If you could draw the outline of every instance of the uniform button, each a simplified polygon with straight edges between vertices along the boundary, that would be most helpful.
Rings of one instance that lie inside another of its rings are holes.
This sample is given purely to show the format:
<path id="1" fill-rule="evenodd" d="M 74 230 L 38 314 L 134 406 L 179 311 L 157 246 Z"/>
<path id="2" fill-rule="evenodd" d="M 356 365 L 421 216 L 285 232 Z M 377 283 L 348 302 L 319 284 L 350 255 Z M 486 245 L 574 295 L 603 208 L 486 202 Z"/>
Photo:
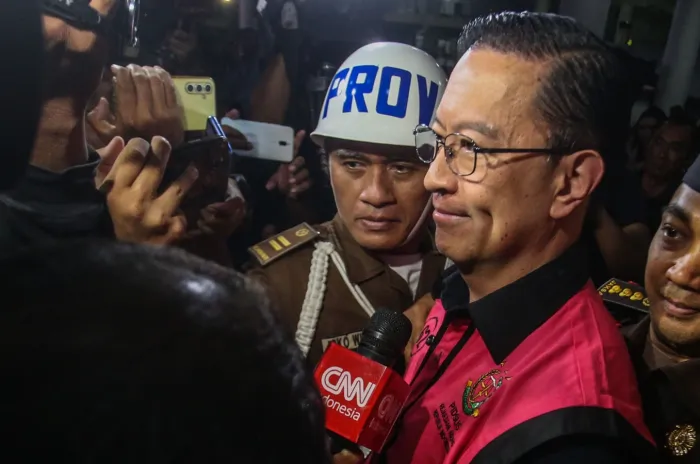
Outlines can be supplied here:
<path id="1" fill-rule="evenodd" d="M 432 346 L 435 342 L 436 337 L 434 335 L 430 335 L 426 340 L 426 344 L 429 346 Z"/>

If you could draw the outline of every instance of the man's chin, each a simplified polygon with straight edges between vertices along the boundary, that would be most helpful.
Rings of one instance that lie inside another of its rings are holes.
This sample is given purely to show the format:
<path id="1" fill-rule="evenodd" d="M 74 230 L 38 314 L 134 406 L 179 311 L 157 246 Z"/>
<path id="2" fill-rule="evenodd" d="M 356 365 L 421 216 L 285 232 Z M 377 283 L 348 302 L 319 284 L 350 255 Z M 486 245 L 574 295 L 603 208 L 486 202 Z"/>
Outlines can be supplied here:
<path id="1" fill-rule="evenodd" d="M 361 247 L 373 252 L 390 252 L 401 246 L 405 240 L 405 237 L 399 236 L 395 233 L 370 232 L 358 231 L 353 231 L 353 237 Z"/>

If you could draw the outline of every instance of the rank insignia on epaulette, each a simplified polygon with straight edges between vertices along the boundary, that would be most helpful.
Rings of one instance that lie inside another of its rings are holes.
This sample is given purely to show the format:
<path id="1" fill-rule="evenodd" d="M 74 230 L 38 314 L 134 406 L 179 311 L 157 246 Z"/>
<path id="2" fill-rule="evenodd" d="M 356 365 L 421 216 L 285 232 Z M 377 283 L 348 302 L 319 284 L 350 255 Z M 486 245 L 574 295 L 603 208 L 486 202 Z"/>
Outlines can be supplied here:
<path id="1" fill-rule="evenodd" d="M 611 303 L 624 306 L 631 309 L 639 311 L 644 313 L 648 313 L 650 304 L 643 287 L 637 284 L 623 281 L 619 279 L 611 279 L 600 287 L 598 291 L 605 303 Z"/>
<path id="2" fill-rule="evenodd" d="M 317 238 L 319 233 L 305 222 L 299 225 L 285 231 L 255 245 L 247 249 L 263 267 L 264 266 L 283 256 L 289 252 Z"/>

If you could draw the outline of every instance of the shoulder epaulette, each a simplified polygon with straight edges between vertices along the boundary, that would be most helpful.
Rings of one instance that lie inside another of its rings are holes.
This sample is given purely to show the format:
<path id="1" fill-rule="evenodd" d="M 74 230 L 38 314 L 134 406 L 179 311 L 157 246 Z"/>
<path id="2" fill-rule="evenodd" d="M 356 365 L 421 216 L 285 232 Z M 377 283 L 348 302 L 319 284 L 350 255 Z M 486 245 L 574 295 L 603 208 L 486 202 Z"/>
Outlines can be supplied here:
<path id="1" fill-rule="evenodd" d="M 319 232 L 306 223 L 302 223 L 296 226 L 259 243 L 253 246 L 248 249 L 249 253 L 259 262 L 261 266 L 265 266 L 305 244 L 314 240 L 319 236 Z"/>
<path id="2" fill-rule="evenodd" d="M 644 313 L 648 313 L 650 304 L 643 287 L 637 284 L 617 279 L 611 279 L 600 287 L 598 291 L 605 303 L 611 303 L 624 306 L 631 309 L 639 311 Z"/>

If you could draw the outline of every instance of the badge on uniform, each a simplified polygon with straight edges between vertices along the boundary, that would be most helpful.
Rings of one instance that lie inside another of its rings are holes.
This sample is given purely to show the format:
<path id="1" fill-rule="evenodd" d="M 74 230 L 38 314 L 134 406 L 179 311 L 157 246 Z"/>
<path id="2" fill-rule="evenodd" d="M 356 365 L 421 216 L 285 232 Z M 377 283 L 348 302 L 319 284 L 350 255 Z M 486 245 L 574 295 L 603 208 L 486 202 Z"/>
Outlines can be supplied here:
<path id="1" fill-rule="evenodd" d="M 362 337 L 362 332 L 357 332 L 351 333 L 337 337 L 325 339 L 322 340 L 322 348 L 324 353 L 328 347 L 331 343 L 335 343 L 347 349 L 356 350 L 358 347 Z"/>
<path id="2" fill-rule="evenodd" d="M 611 279 L 598 289 L 599 294 L 601 295 L 604 302 L 623 306 L 647 314 L 649 310 L 650 303 L 642 286 L 632 283 L 622 281 L 618 279 Z"/>
<path id="3" fill-rule="evenodd" d="M 295 227 L 287 230 L 282 233 L 259 243 L 253 246 L 248 249 L 249 253 L 263 266 L 269 264 L 289 252 L 317 238 L 319 233 L 305 222 Z"/>
<path id="4" fill-rule="evenodd" d="M 464 413 L 475 418 L 479 416 L 481 407 L 489 400 L 496 391 L 502 387 L 504 382 L 511 379 L 506 370 L 505 362 L 479 377 L 476 382 L 469 380 L 466 385 L 462 400 L 462 404 Z"/>
<path id="5" fill-rule="evenodd" d="M 672 431 L 667 434 L 667 442 L 666 446 L 674 456 L 678 457 L 687 455 L 692 450 L 695 445 L 697 440 L 697 436 L 695 428 L 691 425 L 677 425 Z"/>

